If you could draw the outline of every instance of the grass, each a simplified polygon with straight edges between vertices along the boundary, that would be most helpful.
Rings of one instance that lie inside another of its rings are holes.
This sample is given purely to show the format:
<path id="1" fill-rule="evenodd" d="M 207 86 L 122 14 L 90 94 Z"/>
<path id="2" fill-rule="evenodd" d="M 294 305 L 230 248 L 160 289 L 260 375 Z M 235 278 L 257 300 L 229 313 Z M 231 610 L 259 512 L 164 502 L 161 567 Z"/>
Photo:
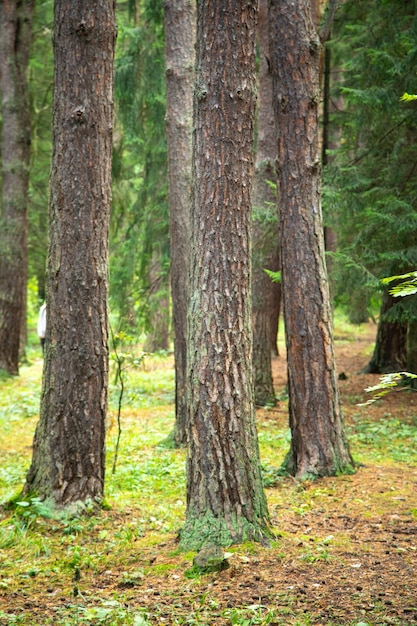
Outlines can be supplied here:
<path id="1" fill-rule="evenodd" d="M 107 450 L 106 507 L 99 513 L 90 510 L 81 518 L 55 514 L 47 504 L 34 499 L 18 504 L 13 512 L 3 511 L 0 517 L 0 624 L 71 626 L 78 624 L 96 624 L 138 626 L 172 624 L 233 624 L 243 626 L 275 624 L 306 626 L 319 623 L 312 613 L 301 608 L 294 592 L 287 590 L 276 596 L 277 607 L 247 598 L 240 606 L 226 606 L 220 602 L 204 576 L 186 577 L 194 555 L 177 552 L 175 538 L 185 518 L 185 450 L 170 449 L 164 443 L 174 424 L 174 379 L 172 356 L 160 355 L 146 358 L 141 365 L 126 372 L 126 391 L 122 414 L 122 434 L 116 473 L 111 472 L 117 429 L 116 419 L 118 390 L 113 384 L 110 391 Z M 295 537 L 288 531 L 280 531 L 271 549 L 275 564 L 287 563 L 289 549 L 301 567 L 312 568 L 331 566 L 353 547 L 349 535 L 341 533 L 334 536 L 308 529 L 307 525 L 323 510 L 338 510 L 351 486 L 351 476 L 300 485 L 283 477 L 280 467 L 290 444 L 285 410 L 277 416 L 272 412 L 261 411 L 258 420 L 260 448 L 271 514 L 279 530 L 286 515 L 300 529 Z M 18 494 L 30 462 L 31 445 L 38 414 L 42 368 L 40 351 L 33 350 L 28 364 L 24 365 L 18 378 L 3 378 L 0 387 L 0 503 Z M 411 413 L 402 419 L 389 413 L 376 421 L 360 413 L 349 423 L 349 436 L 355 458 L 384 467 L 400 464 L 417 468 L 417 417 Z M 350 491 L 351 505 L 364 513 L 397 506 L 392 493 L 383 488 L 370 504 L 370 494 Z M 253 544 L 232 548 L 231 575 L 236 570 L 238 576 L 247 563 L 256 563 L 265 549 Z M 377 606 L 374 620 L 356 619 L 342 622 L 354 626 L 395 623 L 383 620 Z M 153 598 L 146 606 L 136 606 L 134 599 L 138 591 Z M 349 330 L 344 323 L 341 335 L 346 342 Z M 6 610 L 1 603 L 7 597 L 10 605 Z M 327 626 L 342 624 L 336 620 L 326 622 Z M 417 518 L 416 508 L 411 510 L 413 520 Z"/>

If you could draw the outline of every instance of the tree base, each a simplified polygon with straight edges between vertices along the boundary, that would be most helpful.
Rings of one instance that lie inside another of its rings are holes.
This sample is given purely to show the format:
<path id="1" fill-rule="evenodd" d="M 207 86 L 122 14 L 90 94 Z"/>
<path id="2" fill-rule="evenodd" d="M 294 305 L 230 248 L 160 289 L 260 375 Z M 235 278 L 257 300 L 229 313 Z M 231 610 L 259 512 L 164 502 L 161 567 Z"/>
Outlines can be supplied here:
<path id="1" fill-rule="evenodd" d="M 207 512 L 205 515 L 196 517 L 189 517 L 180 533 L 180 549 L 184 551 L 199 550 L 204 546 L 209 546 L 213 545 L 225 547 L 235 544 L 243 543 L 247 541 L 253 541 L 261 543 L 262 545 L 269 546 L 269 541 L 272 537 L 272 533 L 267 522 L 258 524 L 250 521 L 243 516 L 239 517 L 231 515 L 227 521 L 224 517 L 217 517 L 212 514 Z"/>
<path id="2" fill-rule="evenodd" d="M 301 474 L 298 467 L 296 464 L 291 450 L 289 450 L 285 457 L 284 461 L 281 467 L 284 472 L 300 481 L 315 480 L 319 478 L 326 477 L 344 475 L 350 475 L 356 473 L 356 467 L 354 461 L 352 460 L 345 463 L 335 461 L 331 466 L 320 465 L 322 466 L 311 466 L 307 471 L 305 469 Z"/>

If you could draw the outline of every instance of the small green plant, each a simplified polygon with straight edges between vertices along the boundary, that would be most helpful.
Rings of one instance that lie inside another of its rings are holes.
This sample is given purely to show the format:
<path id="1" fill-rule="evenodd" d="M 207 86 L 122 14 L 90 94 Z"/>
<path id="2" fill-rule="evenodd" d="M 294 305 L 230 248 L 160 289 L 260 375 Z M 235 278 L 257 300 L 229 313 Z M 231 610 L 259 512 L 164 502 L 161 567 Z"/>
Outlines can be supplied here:
<path id="1" fill-rule="evenodd" d="M 84 606 L 84 604 L 73 605 L 72 608 L 75 615 L 75 621 L 70 622 L 70 624 L 103 624 L 107 626 L 148 626 L 149 624 L 147 613 L 138 611 L 133 612 L 122 603 L 116 600 L 103 600 L 99 606 Z M 68 624 L 67 619 L 64 624 Z"/>
<path id="2" fill-rule="evenodd" d="M 223 612 L 223 616 L 230 620 L 230 623 L 234 626 L 267 626 L 273 622 L 277 616 L 277 611 L 259 604 L 254 604 L 241 609 L 234 608 L 232 609 L 227 609 Z"/>
<path id="3" fill-rule="evenodd" d="M 121 433 L 121 414 L 123 399 L 125 388 L 125 374 L 127 369 L 139 367 L 142 363 L 145 356 L 145 352 L 137 355 L 127 352 L 123 352 L 119 350 L 120 345 L 125 342 L 133 339 L 125 333 L 121 332 L 115 335 L 111 329 L 113 349 L 112 357 L 116 365 L 115 380 L 115 384 L 119 386 L 119 393 L 117 409 L 117 436 L 114 456 L 112 468 L 112 474 L 116 472 Z"/>
<path id="4" fill-rule="evenodd" d="M 278 467 L 274 467 L 269 465 L 262 465 L 261 470 L 262 468 L 263 483 L 266 488 L 271 488 L 277 485 L 282 481 L 283 477 L 289 475 L 286 471 L 282 466 Z"/>
<path id="5" fill-rule="evenodd" d="M 27 500 L 15 501 L 15 516 L 24 523 L 25 528 L 31 528 L 37 521 L 39 517 L 48 518 L 53 518 L 54 512 L 50 502 L 41 499 L 37 497 L 32 497 Z"/>

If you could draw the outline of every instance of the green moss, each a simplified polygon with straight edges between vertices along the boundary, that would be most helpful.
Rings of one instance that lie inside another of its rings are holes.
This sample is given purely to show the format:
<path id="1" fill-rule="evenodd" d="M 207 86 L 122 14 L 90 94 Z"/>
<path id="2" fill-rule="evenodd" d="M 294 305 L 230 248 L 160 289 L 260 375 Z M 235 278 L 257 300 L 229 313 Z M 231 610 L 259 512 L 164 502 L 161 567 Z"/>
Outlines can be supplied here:
<path id="1" fill-rule="evenodd" d="M 217 517 L 212 513 L 208 511 L 203 515 L 197 516 L 189 515 L 180 534 L 180 549 L 184 551 L 193 550 L 200 550 L 203 546 L 214 545 L 225 547 L 235 544 L 239 544 L 250 541 L 255 541 L 260 543 L 269 545 L 269 539 L 273 536 L 266 521 L 252 522 L 242 516 L 238 517 L 234 514 L 230 515 L 228 520 L 223 517 Z"/>

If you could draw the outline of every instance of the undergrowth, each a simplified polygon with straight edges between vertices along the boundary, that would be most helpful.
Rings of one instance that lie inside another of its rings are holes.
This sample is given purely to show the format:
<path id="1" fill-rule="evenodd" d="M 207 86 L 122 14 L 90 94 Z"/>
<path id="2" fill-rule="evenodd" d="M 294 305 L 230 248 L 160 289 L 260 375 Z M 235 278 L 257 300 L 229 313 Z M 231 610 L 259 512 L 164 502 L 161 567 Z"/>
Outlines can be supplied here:
<path id="1" fill-rule="evenodd" d="M 291 594 L 283 594 L 276 608 L 249 600 L 242 606 L 221 607 L 214 595 L 204 590 L 204 575 L 188 580 L 189 603 L 175 596 L 177 581 L 184 581 L 194 555 L 179 553 L 175 538 L 185 519 L 185 451 L 165 445 L 174 425 L 174 376 L 172 355 L 146 356 L 136 369 L 126 371 L 124 403 L 120 415 L 122 428 L 116 473 L 111 472 L 117 435 L 118 386 L 111 385 L 107 445 L 106 505 L 100 512 L 87 510 L 83 516 L 59 514 L 37 498 L 17 499 L 30 462 L 31 445 L 38 414 L 42 365 L 40 354 L 35 353 L 18 378 L 3 378 L 0 388 L 0 503 L 16 499 L 12 511 L 3 506 L 0 518 L 0 625 L 24 624 L 33 626 L 91 624 L 138 626 L 173 624 L 204 625 L 217 623 L 245 626 L 274 624 L 307 626 L 318 621 L 295 607 Z M 303 485 L 287 478 L 281 467 L 290 443 L 287 419 L 281 400 L 281 413 L 262 411 L 257 418 L 264 477 L 271 511 L 287 510 L 295 520 L 305 520 L 331 502 L 337 503 L 341 496 L 336 479 Z M 417 467 L 417 416 L 412 414 L 400 417 L 388 414 L 377 420 L 369 418 L 365 410 L 359 410 L 350 422 L 348 432 L 354 458 L 361 463 L 377 462 L 388 467 L 395 463 Z M 298 536 L 297 559 L 307 567 L 334 562 L 337 547 L 350 540 L 342 537 L 310 535 L 304 526 Z M 254 559 L 262 548 L 249 545 L 232 549 L 231 569 Z M 277 529 L 277 540 L 271 548 L 277 563 L 286 558 L 283 546 L 289 539 Z M 147 587 L 154 600 L 145 608 L 134 602 L 135 591 Z M 14 610 L 2 608 L 3 599 L 19 597 Z M 170 581 L 171 588 L 155 589 L 155 579 Z M 357 626 L 375 623 L 359 618 L 348 623 Z M 160 599 L 171 593 L 173 598 L 170 608 Z"/>

